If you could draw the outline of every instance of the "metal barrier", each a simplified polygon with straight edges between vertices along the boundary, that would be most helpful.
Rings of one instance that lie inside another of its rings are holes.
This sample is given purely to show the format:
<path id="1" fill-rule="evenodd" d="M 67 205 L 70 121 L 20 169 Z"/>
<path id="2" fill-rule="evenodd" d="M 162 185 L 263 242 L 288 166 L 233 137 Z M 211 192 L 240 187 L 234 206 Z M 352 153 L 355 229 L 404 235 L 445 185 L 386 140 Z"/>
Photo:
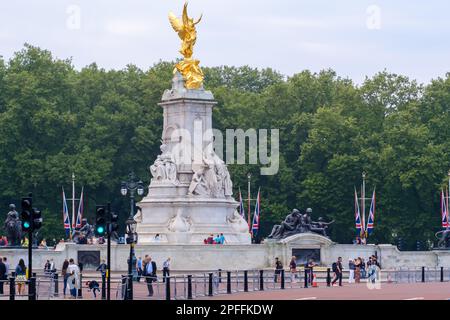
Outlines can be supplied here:
<path id="1" fill-rule="evenodd" d="M 186 300 L 245 292 L 260 291 L 299 289 L 304 290 L 313 290 L 312 276 L 301 267 L 295 272 L 288 270 L 283 270 L 276 273 L 274 269 L 257 270 L 253 269 L 247 270 L 221 270 L 170 275 L 164 282 L 162 277 L 152 279 L 153 296 L 146 295 L 148 290 L 146 277 L 142 277 L 140 282 L 133 281 L 133 298 L 137 300 Z M 2 281 L 4 288 L 4 293 L 0 294 L 0 298 L 13 300 L 28 299 L 57 299 L 62 298 L 61 292 L 63 283 L 57 275 L 44 275 L 40 274 L 22 283 L 22 291 L 19 295 L 16 278 L 12 277 Z M 393 270 L 381 270 L 378 275 L 382 282 L 395 283 L 450 282 L 450 268 L 438 267 L 440 268 L 404 268 Z M 123 299 L 128 287 L 127 276 L 116 275 L 111 281 L 112 299 Z M 77 298 L 94 299 L 92 291 L 89 287 L 87 281 L 96 280 L 100 285 L 102 281 L 101 275 L 95 276 L 82 275 L 80 281 L 81 285 L 78 291 Z M 331 272 L 329 268 L 319 268 L 313 270 L 315 277 L 315 283 L 322 287 L 330 286 L 331 278 Z M 97 289 L 96 299 L 101 299 L 101 293 Z M 361 279 L 362 283 L 369 279 Z"/>

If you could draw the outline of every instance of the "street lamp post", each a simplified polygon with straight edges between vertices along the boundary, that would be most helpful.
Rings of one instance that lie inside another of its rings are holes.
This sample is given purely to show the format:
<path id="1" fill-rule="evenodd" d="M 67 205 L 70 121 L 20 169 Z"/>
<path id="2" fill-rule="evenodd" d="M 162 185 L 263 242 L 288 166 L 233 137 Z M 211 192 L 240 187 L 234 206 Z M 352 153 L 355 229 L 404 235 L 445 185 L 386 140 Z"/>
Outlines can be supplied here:
<path id="1" fill-rule="evenodd" d="M 130 197 L 130 214 L 126 222 L 127 229 L 126 231 L 128 236 L 127 239 L 127 243 L 130 244 L 130 253 L 128 265 L 128 289 L 124 299 L 133 300 L 133 269 L 132 269 L 134 254 L 134 246 L 137 241 L 137 237 L 136 230 L 137 224 L 134 219 L 135 199 L 135 192 L 141 197 L 144 193 L 143 181 L 138 181 L 135 175 L 132 171 L 129 175 L 129 180 L 126 182 L 122 182 L 121 187 L 121 194 L 125 197 L 128 193 Z"/>

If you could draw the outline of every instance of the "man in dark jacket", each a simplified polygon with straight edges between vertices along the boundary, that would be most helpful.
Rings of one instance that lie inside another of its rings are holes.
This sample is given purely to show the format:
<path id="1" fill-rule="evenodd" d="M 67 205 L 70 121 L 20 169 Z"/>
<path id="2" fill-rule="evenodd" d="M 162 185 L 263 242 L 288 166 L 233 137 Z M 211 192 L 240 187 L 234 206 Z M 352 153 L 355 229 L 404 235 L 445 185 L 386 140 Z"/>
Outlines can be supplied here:
<path id="1" fill-rule="evenodd" d="M 3 262 L 3 259 L 0 258 L 0 294 L 3 295 L 4 293 L 4 280 L 7 280 L 6 271 L 6 266 Z"/>
<path id="2" fill-rule="evenodd" d="M 339 286 L 342 286 L 342 274 L 343 270 L 342 263 L 342 259 L 340 256 L 337 261 L 338 262 L 333 263 L 332 267 L 333 269 L 334 274 L 334 278 L 332 282 L 332 286 L 333 285 L 339 280 Z"/>
<path id="3" fill-rule="evenodd" d="M 156 264 L 149 256 L 145 262 L 143 273 L 144 278 L 145 277 L 149 294 L 148 295 L 149 297 L 153 296 L 153 289 L 152 282 L 156 281 L 156 274 L 157 268 Z"/>

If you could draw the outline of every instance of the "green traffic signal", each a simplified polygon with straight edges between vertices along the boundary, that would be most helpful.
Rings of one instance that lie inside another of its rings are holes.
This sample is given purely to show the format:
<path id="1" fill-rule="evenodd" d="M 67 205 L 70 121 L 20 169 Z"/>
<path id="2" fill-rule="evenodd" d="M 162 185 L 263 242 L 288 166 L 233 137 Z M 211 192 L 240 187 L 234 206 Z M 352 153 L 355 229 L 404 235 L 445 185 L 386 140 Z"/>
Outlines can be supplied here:
<path id="1" fill-rule="evenodd" d="M 28 221 L 24 221 L 23 223 L 23 227 L 26 229 L 28 229 L 30 227 L 30 223 Z"/>
<path id="2" fill-rule="evenodd" d="M 105 231 L 103 226 L 99 226 L 98 228 L 97 226 L 97 233 L 99 234 L 103 234 L 104 232 Z"/>

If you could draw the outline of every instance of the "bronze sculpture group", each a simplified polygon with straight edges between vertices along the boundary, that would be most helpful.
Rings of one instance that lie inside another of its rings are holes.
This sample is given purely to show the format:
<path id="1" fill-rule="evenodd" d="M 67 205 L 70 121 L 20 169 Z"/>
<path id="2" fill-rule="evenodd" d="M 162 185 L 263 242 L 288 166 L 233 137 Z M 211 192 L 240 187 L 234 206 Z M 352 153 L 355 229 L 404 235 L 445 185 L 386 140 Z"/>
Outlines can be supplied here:
<path id="1" fill-rule="evenodd" d="M 294 209 L 285 219 L 280 225 L 275 225 L 273 228 L 271 234 L 267 237 L 270 239 L 275 239 L 279 240 L 296 234 L 305 233 L 316 233 L 326 237 L 328 237 L 327 232 L 328 227 L 335 221 L 326 222 L 320 217 L 317 222 L 313 221 L 311 217 L 312 209 L 308 208 L 305 214 L 301 214 L 298 209 Z"/>

